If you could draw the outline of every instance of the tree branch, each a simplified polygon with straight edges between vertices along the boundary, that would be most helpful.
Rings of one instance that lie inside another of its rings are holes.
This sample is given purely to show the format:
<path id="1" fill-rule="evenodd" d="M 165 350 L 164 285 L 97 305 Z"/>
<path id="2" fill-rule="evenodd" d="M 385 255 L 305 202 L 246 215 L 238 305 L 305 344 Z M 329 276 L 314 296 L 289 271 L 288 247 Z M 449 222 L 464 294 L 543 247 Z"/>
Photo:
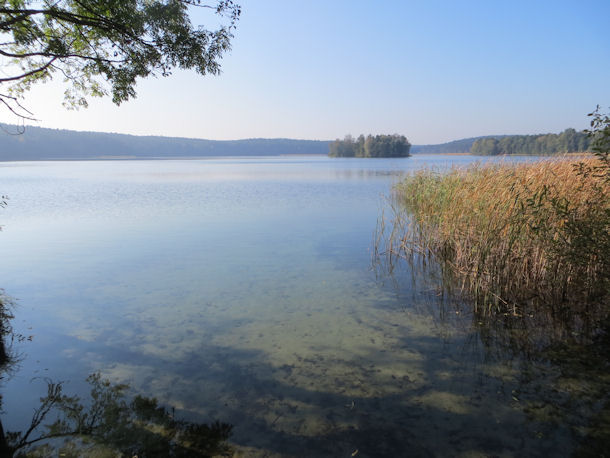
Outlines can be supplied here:
<path id="1" fill-rule="evenodd" d="M 28 447 L 36 443 L 41 441 L 55 438 L 70 437 L 75 437 L 81 435 L 81 433 L 74 431 L 68 431 L 70 432 L 58 433 L 42 435 L 36 438 L 26 442 L 20 442 L 14 449 L 14 451 L 18 450 L 25 447 Z"/>
<path id="2" fill-rule="evenodd" d="M 0 83 L 2 83 L 22 79 L 32 75 L 38 73 L 45 71 L 54 61 L 58 59 L 57 57 L 53 57 L 52 59 L 41 67 L 38 68 L 17 76 L 2 78 L 0 78 Z"/>
<path id="3" fill-rule="evenodd" d="M 36 409 L 32 418 L 30 426 L 21 439 L 15 448 L 15 450 L 25 447 L 34 442 L 35 442 L 41 439 L 37 439 L 28 442 L 27 440 L 29 436 L 43 421 L 47 414 L 51 411 L 55 404 L 61 400 L 62 383 L 53 383 L 47 380 L 48 392 L 47 397 L 43 399 L 42 405 Z"/>
<path id="4" fill-rule="evenodd" d="M 173 68 L 193 69 L 202 74 L 218 74 L 221 55 L 230 48 L 231 33 L 241 12 L 239 5 L 230 0 L 134 0 L 126 3 L 113 0 L 28 0 L 23 1 L 0 1 L 0 33 L 3 39 L 0 45 L 0 56 L 21 63 L 21 70 L 16 68 L 0 79 L 0 84 L 9 83 L 20 92 L 28 90 L 34 82 L 45 80 L 55 75 L 56 69 L 63 73 L 71 87 L 66 93 L 66 99 L 74 102 L 76 96 L 99 95 L 107 92 L 100 90 L 101 78 L 112 88 L 113 101 L 118 104 L 135 96 L 136 79 L 158 74 L 165 76 L 170 75 Z M 222 24 L 208 31 L 204 26 L 194 27 L 189 18 L 190 9 L 196 7 L 209 9 L 222 18 Z M 14 114 L 25 113 L 13 99 L 3 98 L 1 106 L 11 106 Z"/>
<path id="5" fill-rule="evenodd" d="M 32 16 L 41 15 L 61 20 L 75 24 L 101 28 L 105 25 L 107 30 L 114 30 L 120 25 L 123 29 L 125 25 L 110 20 L 106 17 L 100 15 L 96 15 L 97 21 L 93 18 L 57 8 L 41 9 L 23 9 L 15 10 L 4 8 L 0 8 L 0 14 L 18 14 L 20 15 L 11 19 L 0 23 L 0 29 L 14 24 Z"/>
<path id="6" fill-rule="evenodd" d="M 89 42 L 89 45 L 96 54 L 96 56 L 92 56 L 84 54 L 70 53 L 60 54 L 43 51 L 20 54 L 11 53 L 1 50 L 0 51 L 0 55 L 17 59 L 33 57 L 44 57 L 51 58 L 54 60 L 58 60 L 72 58 L 76 58 L 84 60 L 99 61 L 115 64 L 119 64 L 125 62 L 125 59 L 119 60 L 104 58 L 98 54 Z M 14 78 L 17 79 L 29 76 L 28 73 Z M 10 79 L 0 79 L 0 82 L 10 81 Z"/>
<path id="7" fill-rule="evenodd" d="M 9 27 L 14 24 L 21 22 L 31 16 L 38 14 L 36 10 L 9 10 L 5 8 L 0 8 L 0 14 L 12 14 L 23 13 L 6 21 L 0 22 L 0 29 L 5 29 L 10 30 Z"/>
<path id="8" fill-rule="evenodd" d="M 6 106 L 9 110 L 11 112 L 16 116 L 23 119 L 27 119 L 33 121 L 38 121 L 38 119 L 32 117 L 34 113 L 32 113 L 24 107 L 18 102 L 17 98 L 4 94 L 0 94 L 0 102 Z M 22 110 L 28 114 L 26 115 L 20 113 L 14 108 L 11 105 L 6 99 L 10 100 L 16 105 L 19 110 Z"/>

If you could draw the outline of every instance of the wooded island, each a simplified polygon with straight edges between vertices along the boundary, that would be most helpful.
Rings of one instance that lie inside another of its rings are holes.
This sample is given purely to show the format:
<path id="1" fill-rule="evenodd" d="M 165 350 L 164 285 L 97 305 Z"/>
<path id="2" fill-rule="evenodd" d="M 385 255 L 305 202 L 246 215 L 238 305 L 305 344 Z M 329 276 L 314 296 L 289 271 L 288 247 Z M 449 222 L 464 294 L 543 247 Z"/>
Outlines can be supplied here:
<path id="1" fill-rule="evenodd" d="M 405 136 L 395 134 L 393 135 L 377 135 L 375 136 L 369 135 L 365 137 L 361 134 L 356 140 L 349 134 L 342 140 L 337 139 L 329 144 L 329 157 L 409 157 L 411 145 Z"/>

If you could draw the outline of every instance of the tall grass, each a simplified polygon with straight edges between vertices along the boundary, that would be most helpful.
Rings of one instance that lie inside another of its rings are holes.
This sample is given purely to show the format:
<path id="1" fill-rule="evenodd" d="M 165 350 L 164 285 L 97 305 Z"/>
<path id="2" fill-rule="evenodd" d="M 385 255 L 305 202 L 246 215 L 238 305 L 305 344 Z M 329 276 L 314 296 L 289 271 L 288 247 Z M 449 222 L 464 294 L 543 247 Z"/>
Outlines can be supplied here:
<path id="1" fill-rule="evenodd" d="M 526 304 L 543 304 L 561 307 L 607 304 L 610 293 L 610 183 L 603 174 L 585 173 L 597 165 L 598 160 L 591 158 L 578 161 L 566 159 L 515 165 L 472 166 L 466 169 L 454 169 L 447 173 L 424 170 L 410 176 L 395 187 L 395 199 L 412 215 L 409 225 L 403 220 L 399 230 L 394 229 L 385 252 L 391 256 L 436 258 L 458 283 L 463 290 L 474 298 L 477 307 L 516 313 Z"/>

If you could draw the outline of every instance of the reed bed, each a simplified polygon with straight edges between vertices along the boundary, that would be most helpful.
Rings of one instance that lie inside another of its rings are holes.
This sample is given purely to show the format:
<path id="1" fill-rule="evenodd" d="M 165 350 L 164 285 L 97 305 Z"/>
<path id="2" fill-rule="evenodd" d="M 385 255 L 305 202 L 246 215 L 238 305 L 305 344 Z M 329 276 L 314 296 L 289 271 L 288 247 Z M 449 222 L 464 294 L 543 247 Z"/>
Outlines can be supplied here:
<path id="1" fill-rule="evenodd" d="M 411 216 L 395 225 L 383 252 L 391 257 L 397 256 L 424 260 L 435 257 L 464 291 L 476 299 L 474 306 L 518 314 L 524 305 L 542 303 L 556 307 L 600 305 L 607 311 L 610 282 L 610 185 L 607 175 L 595 173 L 599 161 L 594 158 L 576 160 L 572 158 L 516 165 L 506 164 L 486 166 L 477 165 L 462 169 L 456 168 L 445 174 L 425 169 L 412 175 L 394 187 L 394 196 L 398 205 L 404 207 Z"/>

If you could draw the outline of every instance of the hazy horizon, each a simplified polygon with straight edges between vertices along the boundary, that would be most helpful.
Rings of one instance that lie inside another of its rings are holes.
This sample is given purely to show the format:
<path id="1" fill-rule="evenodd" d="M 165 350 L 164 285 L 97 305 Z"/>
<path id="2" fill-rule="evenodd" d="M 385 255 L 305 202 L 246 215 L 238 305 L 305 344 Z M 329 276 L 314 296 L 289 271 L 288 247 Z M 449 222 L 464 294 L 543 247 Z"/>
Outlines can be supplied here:
<path id="1" fill-rule="evenodd" d="M 292 3 L 275 0 L 238 0 L 243 9 L 231 50 L 221 61 L 222 75 L 202 77 L 191 72 L 177 70 L 169 78 L 150 78 L 138 81 L 137 98 L 116 108 L 108 98 L 90 100 L 89 108 L 71 112 L 61 106 L 64 88 L 59 77 L 53 82 L 34 86 L 22 103 L 40 120 L 39 127 L 127 134 L 222 140 L 257 138 L 332 139 L 363 133 L 398 133 L 406 135 L 413 144 L 440 144 L 459 139 L 491 135 L 534 134 L 562 131 L 570 126 L 578 130 L 588 127 L 588 115 L 599 103 L 605 110 L 610 104 L 606 78 L 610 73 L 610 40 L 603 38 L 610 11 L 610 3 L 604 0 L 515 2 L 509 4 L 471 0 L 458 3 L 440 0 L 435 2 L 389 1 L 377 7 L 358 1 Z M 192 23 L 210 25 L 208 17 L 197 11 Z M 0 122 L 13 124 L 16 119 L 1 111 Z"/>
<path id="2" fill-rule="evenodd" d="M 74 129 L 67 127 L 50 127 L 31 125 L 27 124 L 23 126 L 19 126 L 14 124 L 7 124 L 8 128 L 24 128 L 27 135 L 27 128 L 38 128 L 54 130 L 63 130 L 81 133 L 108 134 L 113 135 L 123 135 L 139 137 L 155 137 L 171 139 L 173 138 L 191 140 L 216 141 L 225 141 L 229 142 L 234 141 L 263 140 L 286 140 L 331 142 L 337 139 L 342 139 L 349 134 L 355 137 L 361 134 L 367 135 L 390 134 L 400 134 L 406 136 L 412 146 L 422 146 L 437 145 L 475 138 L 486 137 L 498 137 L 510 135 L 533 135 L 558 134 L 569 128 L 573 128 L 572 126 L 568 126 L 556 132 L 539 132 L 531 134 L 516 133 L 512 134 L 499 133 L 495 134 L 476 135 L 469 137 L 457 138 L 438 143 L 414 143 L 407 133 L 399 132 L 385 132 L 381 133 L 377 132 L 358 133 L 356 134 L 350 133 L 333 138 L 301 138 L 279 137 L 260 137 L 234 138 L 220 139 L 197 137 L 190 137 L 156 134 L 139 134 L 118 132 L 94 130 L 84 130 Z"/>

